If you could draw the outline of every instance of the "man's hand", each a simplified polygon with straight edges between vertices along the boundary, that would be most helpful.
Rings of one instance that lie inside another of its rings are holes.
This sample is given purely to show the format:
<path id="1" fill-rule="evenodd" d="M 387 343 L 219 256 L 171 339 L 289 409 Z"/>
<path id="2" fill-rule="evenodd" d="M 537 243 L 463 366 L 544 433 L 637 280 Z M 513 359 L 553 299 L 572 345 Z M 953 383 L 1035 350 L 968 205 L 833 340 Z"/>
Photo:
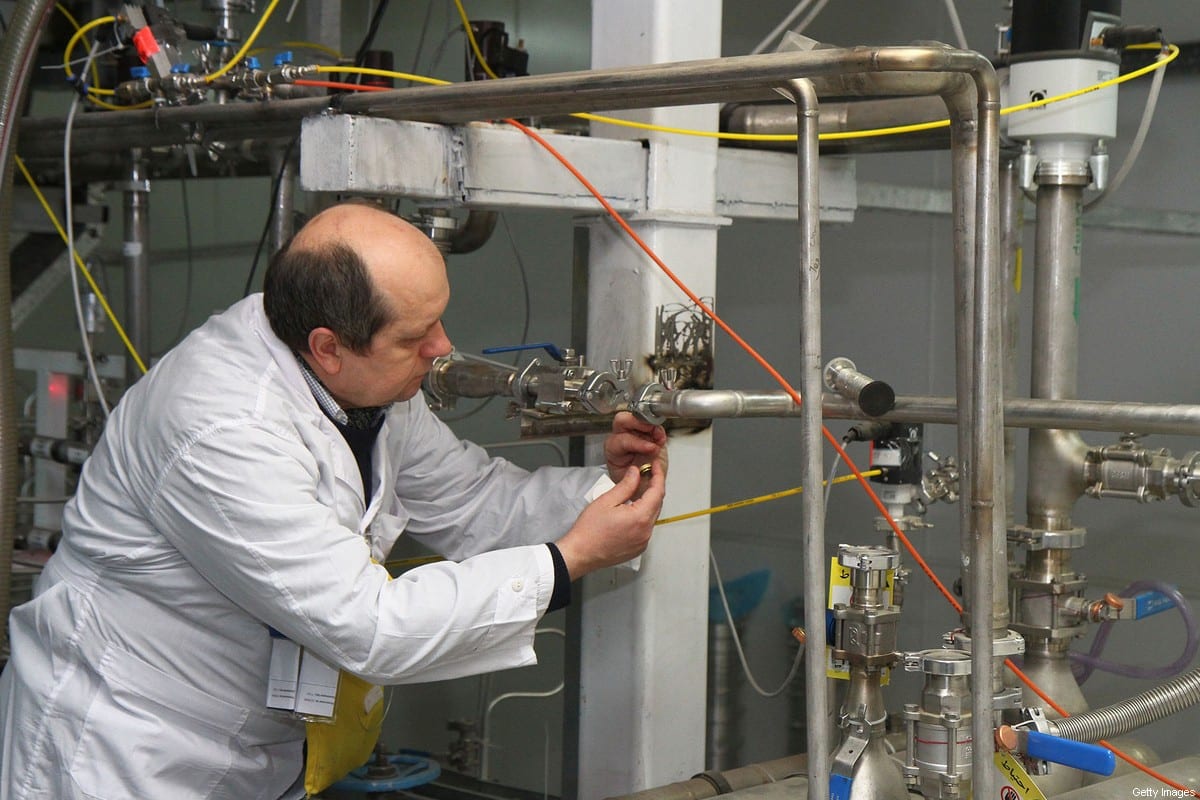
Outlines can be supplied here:
<path id="1" fill-rule="evenodd" d="M 630 465 L 618 484 L 586 507 L 570 530 L 556 543 L 572 581 L 598 569 L 623 563 L 641 554 L 648 544 L 664 498 L 666 478 L 664 464 L 656 459 L 645 481 L 638 468 Z"/>
<path id="2" fill-rule="evenodd" d="M 656 463 L 660 466 L 665 478 L 667 467 L 667 436 L 662 427 L 643 422 L 628 412 L 620 412 L 614 417 L 612 434 L 605 441 L 604 449 L 609 477 L 615 483 L 619 483 L 630 466 L 641 468 Z"/>

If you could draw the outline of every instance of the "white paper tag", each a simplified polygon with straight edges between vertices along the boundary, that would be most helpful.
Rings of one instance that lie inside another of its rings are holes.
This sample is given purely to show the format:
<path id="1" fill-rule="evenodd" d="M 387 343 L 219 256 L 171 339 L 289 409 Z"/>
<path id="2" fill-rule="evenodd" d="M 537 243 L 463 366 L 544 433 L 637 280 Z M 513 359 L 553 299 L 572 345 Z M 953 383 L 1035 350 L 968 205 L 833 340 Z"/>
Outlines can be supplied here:
<path id="1" fill-rule="evenodd" d="M 339 671 L 305 650 L 301 662 L 295 708 L 297 714 L 322 717 L 333 717 L 339 675 Z"/>
<path id="2" fill-rule="evenodd" d="M 301 656 L 301 648 L 289 639 L 272 636 L 268 688 L 266 703 L 267 707 L 282 710 L 294 710 L 295 706 Z"/>

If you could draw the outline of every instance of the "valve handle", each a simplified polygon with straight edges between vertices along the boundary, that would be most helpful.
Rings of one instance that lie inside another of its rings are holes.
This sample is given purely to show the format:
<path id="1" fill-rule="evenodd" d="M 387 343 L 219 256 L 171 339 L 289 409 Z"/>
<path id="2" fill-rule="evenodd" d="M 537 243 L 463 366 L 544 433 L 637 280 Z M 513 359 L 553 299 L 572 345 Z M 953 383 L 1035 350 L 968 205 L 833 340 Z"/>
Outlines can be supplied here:
<path id="1" fill-rule="evenodd" d="M 1111 775 L 1115 768 L 1115 757 L 1113 753 L 1099 745 L 1071 740 L 1031 730 L 1028 734 L 1026 753 L 1032 757 L 1106 776 Z"/>
<path id="2" fill-rule="evenodd" d="M 565 356 L 561 350 L 554 344 L 550 342 L 535 343 L 514 345 L 500 346 L 483 349 L 481 353 L 487 355 L 502 353 L 544 349 L 555 361 L 562 362 L 566 360 Z"/>

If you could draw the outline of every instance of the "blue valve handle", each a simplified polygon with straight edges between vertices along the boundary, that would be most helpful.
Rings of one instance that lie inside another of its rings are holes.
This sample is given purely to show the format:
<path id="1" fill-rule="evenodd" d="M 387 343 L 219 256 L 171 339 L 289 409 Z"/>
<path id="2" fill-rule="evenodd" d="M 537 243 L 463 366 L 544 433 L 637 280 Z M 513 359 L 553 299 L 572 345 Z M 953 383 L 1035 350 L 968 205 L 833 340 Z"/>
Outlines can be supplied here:
<path id="1" fill-rule="evenodd" d="M 1035 731 L 1028 731 L 1026 750 L 1027 756 L 1106 776 L 1111 775 L 1115 768 L 1115 757 L 1113 753 L 1099 745 L 1071 740 Z"/>
<path id="2" fill-rule="evenodd" d="M 526 344 L 493 347 L 484 349 L 480 352 L 485 355 L 530 350 L 544 349 L 549 355 L 557 361 L 561 362 L 565 360 L 563 353 L 557 346 L 550 342 L 542 342 Z"/>
<path id="3" fill-rule="evenodd" d="M 348 791 L 372 793 L 401 791 L 429 783 L 440 777 L 441 768 L 438 762 L 429 757 L 401 752 L 386 757 L 389 764 L 397 768 L 394 776 L 374 778 L 369 776 L 369 764 L 351 771 L 349 775 L 334 784 L 333 788 Z"/>
<path id="4" fill-rule="evenodd" d="M 1142 619 L 1168 610 L 1174 607 L 1174 601 L 1169 596 L 1157 591 L 1147 591 L 1135 595 L 1133 599 L 1135 603 L 1135 614 L 1134 619 Z"/>

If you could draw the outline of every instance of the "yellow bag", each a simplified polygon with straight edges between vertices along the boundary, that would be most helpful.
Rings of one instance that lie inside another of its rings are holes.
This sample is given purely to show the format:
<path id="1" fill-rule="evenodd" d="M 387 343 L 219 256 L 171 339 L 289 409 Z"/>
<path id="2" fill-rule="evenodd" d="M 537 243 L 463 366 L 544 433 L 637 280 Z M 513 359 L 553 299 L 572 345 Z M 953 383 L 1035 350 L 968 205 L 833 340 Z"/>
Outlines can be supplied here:
<path id="1" fill-rule="evenodd" d="M 305 788 L 309 796 L 319 793 L 368 761 L 380 736 L 385 709 L 383 689 L 343 670 L 339 676 L 332 720 L 306 723 L 307 745 Z"/>

